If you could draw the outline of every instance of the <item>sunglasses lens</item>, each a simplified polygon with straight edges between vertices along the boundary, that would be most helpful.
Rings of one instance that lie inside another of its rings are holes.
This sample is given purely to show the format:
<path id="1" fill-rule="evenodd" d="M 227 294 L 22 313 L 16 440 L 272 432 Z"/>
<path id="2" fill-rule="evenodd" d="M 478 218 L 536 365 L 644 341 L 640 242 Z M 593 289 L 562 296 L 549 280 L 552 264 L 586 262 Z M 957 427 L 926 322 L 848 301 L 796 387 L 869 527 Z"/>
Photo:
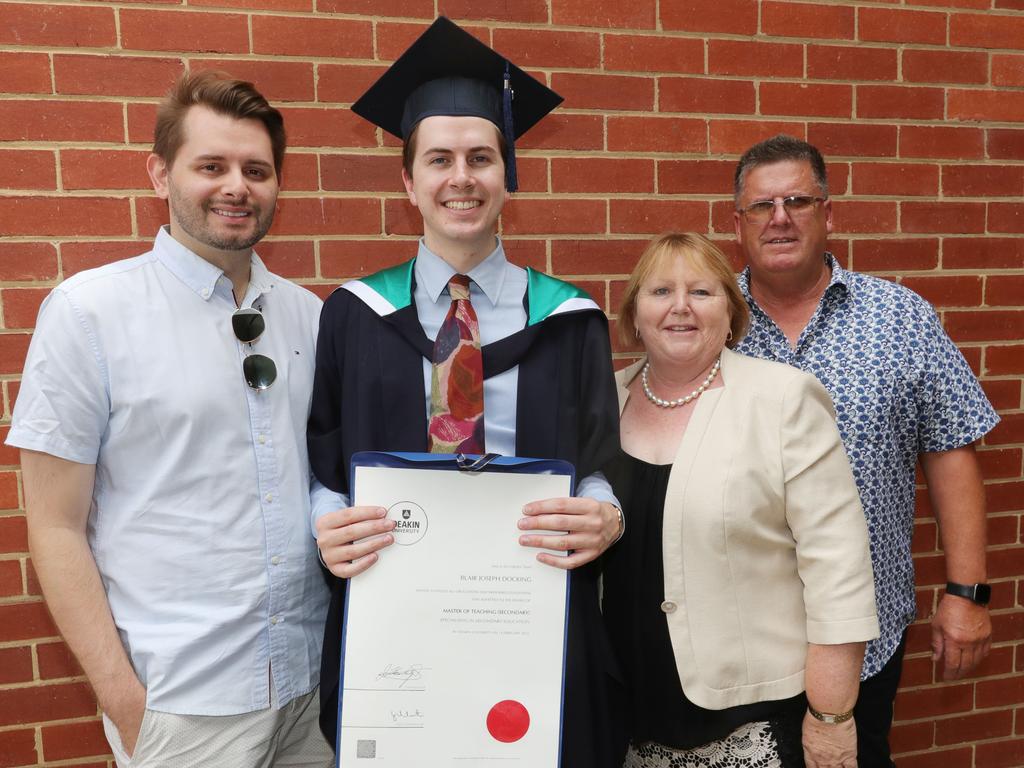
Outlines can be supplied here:
<path id="1" fill-rule="evenodd" d="M 232 326 L 236 338 L 243 343 L 253 343 L 261 336 L 265 329 L 265 322 L 261 313 L 256 308 L 243 308 L 235 311 L 232 316 Z"/>
<path id="2" fill-rule="evenodd" d="M 243 372 L 245 380 L 250 387 L 257 390 L 264 390 L 270 387 L 276 379 L 277 373 L 276 366 L 272 358 L 259 354 L 252 354 L 243 359 Z"/>

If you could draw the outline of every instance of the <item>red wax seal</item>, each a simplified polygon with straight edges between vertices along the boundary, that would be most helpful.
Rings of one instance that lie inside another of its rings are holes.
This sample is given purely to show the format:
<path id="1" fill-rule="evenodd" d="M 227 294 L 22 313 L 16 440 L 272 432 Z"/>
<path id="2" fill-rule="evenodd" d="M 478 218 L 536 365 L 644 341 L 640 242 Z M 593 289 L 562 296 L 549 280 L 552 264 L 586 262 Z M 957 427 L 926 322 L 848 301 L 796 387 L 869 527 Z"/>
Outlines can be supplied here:
<path id="1" fill-rule="evenodd" d="M 488 731 L 494 739 L 502 742 L 509 743 L 517 741 L 525 735 L 529 727 L 530 719 L 528 711 L 520 702 L 513 700 L 504 700 L 494 705 L 488 713 L 486 722 Z"/>

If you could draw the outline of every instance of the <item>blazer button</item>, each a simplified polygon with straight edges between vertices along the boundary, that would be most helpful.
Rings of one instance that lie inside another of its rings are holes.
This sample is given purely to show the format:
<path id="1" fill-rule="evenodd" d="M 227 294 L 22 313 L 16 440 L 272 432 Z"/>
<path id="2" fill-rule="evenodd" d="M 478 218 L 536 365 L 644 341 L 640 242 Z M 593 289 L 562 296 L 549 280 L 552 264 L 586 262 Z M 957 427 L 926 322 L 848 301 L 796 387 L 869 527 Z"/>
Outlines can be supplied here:
<path id="1" fill-rule="evenodd" d="M 672 601 L 666 600 L 661 605 L 661 610 L 665 613 L 674 613 L 677 607 L 676 603 Z"/>

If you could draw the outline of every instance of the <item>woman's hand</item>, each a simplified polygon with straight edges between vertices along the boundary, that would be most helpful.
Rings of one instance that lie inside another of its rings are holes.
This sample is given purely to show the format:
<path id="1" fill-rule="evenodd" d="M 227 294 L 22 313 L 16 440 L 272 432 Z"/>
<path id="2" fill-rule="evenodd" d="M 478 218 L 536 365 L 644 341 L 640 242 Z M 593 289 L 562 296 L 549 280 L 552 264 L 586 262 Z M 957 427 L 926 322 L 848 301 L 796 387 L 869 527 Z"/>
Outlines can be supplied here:
<path id="1" fill-rule="evenodd" d="M 802 741 L 806 768 L 857 768 L 857 743 L 855 721 L 851 719 L 839 724 L 822 723 L 807 712 L 804 718 L 802 730 Z"/>

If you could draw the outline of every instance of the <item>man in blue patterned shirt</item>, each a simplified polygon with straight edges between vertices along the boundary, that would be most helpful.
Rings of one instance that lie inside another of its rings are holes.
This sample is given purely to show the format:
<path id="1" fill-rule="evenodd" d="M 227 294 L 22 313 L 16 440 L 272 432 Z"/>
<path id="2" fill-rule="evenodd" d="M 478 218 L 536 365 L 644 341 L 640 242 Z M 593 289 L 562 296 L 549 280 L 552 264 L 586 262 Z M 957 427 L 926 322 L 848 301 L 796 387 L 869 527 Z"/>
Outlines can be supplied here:
<path id="1" fill-rule="evenodd" d="M 736 350 L 754 356 L 784 362 L 815 374 L 831 393 L 868 522 L 881 636 L 866 647 L 860 694 L 854 713 L 858 734 L 859 768 L 890 768 L 888 736 L 908 625 L 916 618 L 911 542 L 914 525 L 915 467 L 920 460 L 946 556 L 947 588 L 932 619 L 932 657 L 941 661 L 946 680 L 968 675 L 989 651 L 991 624 L 987 610 L 984 492 L 974 446 L 999 420 L 965 360 L 943 329 L 932 307 L 912 291 L 894 283 L 844 270 L 825 247 L 833 222 L 824 161 L 817 148 L 790 136 L 777 136 L 751 147 L 740 160 L 735 175 L 735 233 L 748 264 L 739 281 L 751 309 L 751 329 Z"/>

